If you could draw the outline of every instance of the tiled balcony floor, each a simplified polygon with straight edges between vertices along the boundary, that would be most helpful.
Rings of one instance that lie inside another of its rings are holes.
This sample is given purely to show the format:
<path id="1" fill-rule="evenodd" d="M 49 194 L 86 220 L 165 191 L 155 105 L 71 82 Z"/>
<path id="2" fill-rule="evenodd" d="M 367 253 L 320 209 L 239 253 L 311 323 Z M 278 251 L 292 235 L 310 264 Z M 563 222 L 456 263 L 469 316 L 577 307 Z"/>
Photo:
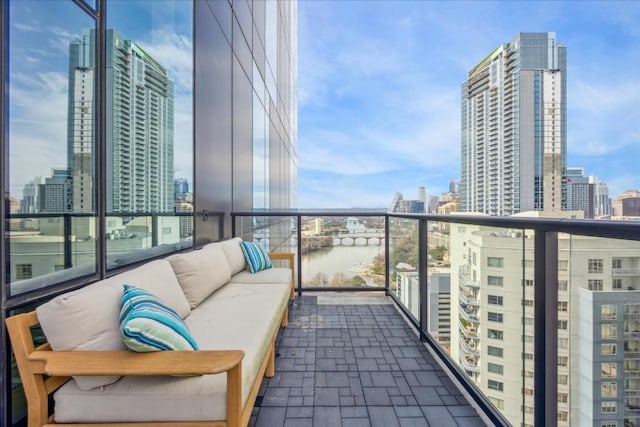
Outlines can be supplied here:
<path id="1" fill-rule="evenodd" d="M 474 409 L 451 381 L 393 304 L 384 297 L 363 297 L 365 304 L 350 304 L 347 296 L 330 297 L 305 295 L 296 299 L 290 307 L 289 326 L 281 330 L 276 349 L 276 373 L 273 378 L 264 380 L 249 425 L 258 427 L 295 426 L 331 427 L 340 426 L 379 426 L 383 427 L 404 426 L 480 426 L 485 425 Z"/>

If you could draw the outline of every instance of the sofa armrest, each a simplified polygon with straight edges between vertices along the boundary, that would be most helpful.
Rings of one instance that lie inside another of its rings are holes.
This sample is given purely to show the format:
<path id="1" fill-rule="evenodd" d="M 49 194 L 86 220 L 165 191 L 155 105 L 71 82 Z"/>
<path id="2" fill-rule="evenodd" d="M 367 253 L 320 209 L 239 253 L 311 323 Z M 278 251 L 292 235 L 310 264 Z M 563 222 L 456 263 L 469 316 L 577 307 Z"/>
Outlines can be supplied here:
<path id="1" fill-rule="evenodd" d="M 293 269 L 294 265 L 294 258 L 295 254 L 293 253 L 285 253 L 271 252 L 270 254 L 269 252 L 269 257 L 273 260 L 288 260 L 289 262 L 289 266 L 292 270 Z"/>
<path id="2" fill-rule="evenodd" d="M 245 353 L 241 350 L 199 350 L 197 351 L 164 351 L 141 353 L 126 351 L 33 351 L 28 358 L 33 364 L 34 372 L 55 376 L 71 376 L 134 375 L 138 376 L 147 375 L 192 375 L 215 374 L 229 371 L 237 366 L 241 367 L 241 363 Z"/>
<path id="3" fill-rule="evenodd" d="M 287 260 L 291 271 L 290 295 L 290 301 L 295 299 L 294 279 L 295 275 L 294 262 L 295 253 L 284 253 L 270 252 L 269 257 L 273 260 Z M 284 323 L 283 326 L 287 326 Z"/>

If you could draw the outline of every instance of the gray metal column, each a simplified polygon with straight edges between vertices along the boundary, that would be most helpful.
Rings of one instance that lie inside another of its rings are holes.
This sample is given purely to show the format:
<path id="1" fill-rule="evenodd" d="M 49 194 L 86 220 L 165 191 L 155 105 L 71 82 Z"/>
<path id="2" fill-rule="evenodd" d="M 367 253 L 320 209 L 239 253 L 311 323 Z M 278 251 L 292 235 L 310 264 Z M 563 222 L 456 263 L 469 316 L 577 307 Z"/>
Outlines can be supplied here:
<path id="1" fill-rule="evenodd" d="M 535 234 L 534 287 L 534 334 L 534 422 L 536 426 L 545 426 L 552 427 L 557 425 L 557 377 L 558 305 L 558 233 L 537 230 Z"/>

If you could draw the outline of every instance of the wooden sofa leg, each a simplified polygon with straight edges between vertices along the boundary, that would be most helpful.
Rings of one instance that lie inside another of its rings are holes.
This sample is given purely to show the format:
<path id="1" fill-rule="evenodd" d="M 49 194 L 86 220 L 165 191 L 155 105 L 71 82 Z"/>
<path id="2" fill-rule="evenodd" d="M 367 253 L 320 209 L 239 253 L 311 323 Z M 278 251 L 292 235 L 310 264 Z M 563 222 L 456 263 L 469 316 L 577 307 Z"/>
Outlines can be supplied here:
<path id="1" fill-rule="evenodd" d="M 239 364 L 227 372 L 227 427 L 241 427 L 242 421 L 242 369 L 241 364 Z"/>
<path id="2" fill-rule="evenodd" d="M 288 325 L 288 307 L 285 307 L 281 324 L 282 327 L 287 327 Z"/>
<path id="3" fill-rule="evenodd" d="M 273 377 L 275 374 L 275 342 L 271 342 L 269 352 L 269 360 L 268 360 L 266 369 L 265 376 L 269 378 Z"/>

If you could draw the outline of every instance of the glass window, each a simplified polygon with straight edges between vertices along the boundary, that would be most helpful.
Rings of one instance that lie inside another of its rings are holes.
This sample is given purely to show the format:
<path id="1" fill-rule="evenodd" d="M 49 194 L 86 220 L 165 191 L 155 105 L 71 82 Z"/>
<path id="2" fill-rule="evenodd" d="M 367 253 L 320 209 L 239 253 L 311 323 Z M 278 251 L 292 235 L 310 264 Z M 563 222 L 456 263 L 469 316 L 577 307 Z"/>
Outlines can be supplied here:
<path id="1" fill-rule="evenodd" d="M 495 407 L 502 410 L 503 408 L 504 410 L 504 400 L 489 396 L 489 400 L 493 403 Z"/>
<path id="2" fill-rule="evenodd" d="M 564 374 L 559 374 L 558 377 L 558 384 L 563 385 L 567 385 L 568 383 L 568 375 Z"/>
<path id="3" fill-rule="evenodd" d="M 493 346 L 489 346 L 488 345 L 487 350 L 488 355 L 499 357 L 503 357 L 503 348 Z"/>
<path id="4" fill-rule="evenodd" d="M 559 291 L 567 291 L 568 287 L 568 281 L 564 280 L 559 280 L 558 283 L 558 287 Z"/>
<path id="5" fill-rule="evenodd" d="M 601 307 L 601 319 L 604 320 L 616 320 L 617 318 L 617 306 L 613 304 L 603 304 Z"/>
<path id="6" fill-rule="evenodd" d="M 504 371 L 504 369 L 503 365 L 492 363 L 488 363 L 488 370 L 489 372 L 501 375 L 503 375 Z"/>
<path id="7" fill-rule="evenodd" d="M 488 338 L 500 340 L 503 340 L 503 331 L 492 329 L 487 329 L 487 334 Z"/>
<path id="8" fill-rule="evenodd" d="M 501 276 L 493 276 L 489 275 L 487 278 L 487 284 L 490 286 L 497 286 L 502 287 L 503 285 L 503 277 Z"/>
<path id="9" fill-rule="evenodd" d="M 561 330 L 567 330 L 568 328 L 568 321 L 566 320 L 558 320 L 558 329 Z"/>
<path id="10" fill-rule="evenodd" d="M 489 312 L 487 313 L 488 319 L 489 321 L 501 323 L 503 322 L 503 313 Z"/>
<path id="11" fill-rule="evenodd" d="M 503 305 L 503 297 L 501 296 L 492 295 L 488 295 L 488 304 L 497 305 Z"/>
<path id="12" fill-rule="evenodd" d="M 615 339 L 617 336 L 617 325 L 615 324 L 605 324 L 601 325 L 601 338 L 604 339 Z"/>
<path id="13" fill-rule="evenodd" d="M 601 413 L 605 414 L 609 414 L 616 413 L 617 411 L 617 402 L 615 401 L 602 401 L 601 404 Z"/>
<path id="14" fill-rule="evenodd" d="M 190 184 L 193 180 L 193 41 L 192 3 L 178 0 L 158 0 L 135 2 L 107 2 L 107 18 L 106 45 L 107 59 L 106 88 L 107 94 L 106 117 L 106 162 L 108 166 L 106 180 L 106 213 L 114 227 L 108 230 L 107 249 L 109 259 L 119 266 L 162 253 L 153 247 L 165 247 L 170 251 L 192 245 L 193 225 L 193 198 Z"/>
<path id="15" fill-rule="evenodd" d="M 601 259 L 589 259 L 588 262 L 588 273 L 602 273 L 603 271 L 603 260 Z"/>
<path id="16" fill-rule="evenodd" d="M 9 294 L 16 294 L 95 272 L 96 228 L 95 206 L 91 203 L 95 192 L 94 150 L 95 144 L 94 128 L 96 99 L 95 82 L 95 50 L 82 48 L 96 27 L 96 21 L 71 2 L 50 2 L 20 1 L 10 3 L 9 11 L 8 64 L 8 153 L 7 188 L 3 189 L 8 198 L 8 227 L 4 228 L 8 242 L 8 268 Z"/>
<path id="17" fill-rule="evenodd" d="M 561 312 L 567 312 L 568 310 L 568 302 L 566 301 L 559 301 L 558 304 L 558 311 Z"/>
<path id="18" fill-rule="evenodd" d="M 602 291 L 603 289 L 603 280 L 601 279 L 588 279 L 588 289 L 592 291 Z"/>
<path id="19" fill-rule="evenodd" d="M 601 427 L 617 427 L 617 422 L 615 421 L 602 421 L 601 423 Z"/>
<path id="20" fill-rule="evenodd" d="M 488 257 L 487 260 L 487 266 L 492 267 L 503 267 L 504 260 L 500 257 Z"/>
<path id="21" fill-rule="evenodd" d="M 606 382 L 602 382 L 601 385 L 601 393 L 602 397 L 613 397 L 617 396 L 617 383 L 612 381 L 608 381 Z"/>
<path id="22" fill-rule="evenodd" d="M 615 363 L 608 362 L 604 363 L 601 363 L 601 376 L 604 377 L 608 378 L 617 377 L 617 364 Z"/>
<path id="23" fill-rule="evenodd" d="M 561 271 L 567 271 L 568 269 L 568 261 L 566 260 L 558 260 L 558 270 Z"/>
<path id="24" fill-rule="evenodd" d="M 489 379 L 488 382 L 488 388 L 491 390 L 503 391 L 504 389 L 504 384 L 501 382 Z"/>
<path id="25" fill-rule="evenodd" d="M 604 355 L 615 355 L 616 353 L 617 347 L 616 343 L 605 343 L 601 344 L 601 354 Z"/>
<path id="26" fill-rule="evenodd" d="M 566 356 L 558 356 L 558 366 L 568 366 L 568 357 Z"/>

